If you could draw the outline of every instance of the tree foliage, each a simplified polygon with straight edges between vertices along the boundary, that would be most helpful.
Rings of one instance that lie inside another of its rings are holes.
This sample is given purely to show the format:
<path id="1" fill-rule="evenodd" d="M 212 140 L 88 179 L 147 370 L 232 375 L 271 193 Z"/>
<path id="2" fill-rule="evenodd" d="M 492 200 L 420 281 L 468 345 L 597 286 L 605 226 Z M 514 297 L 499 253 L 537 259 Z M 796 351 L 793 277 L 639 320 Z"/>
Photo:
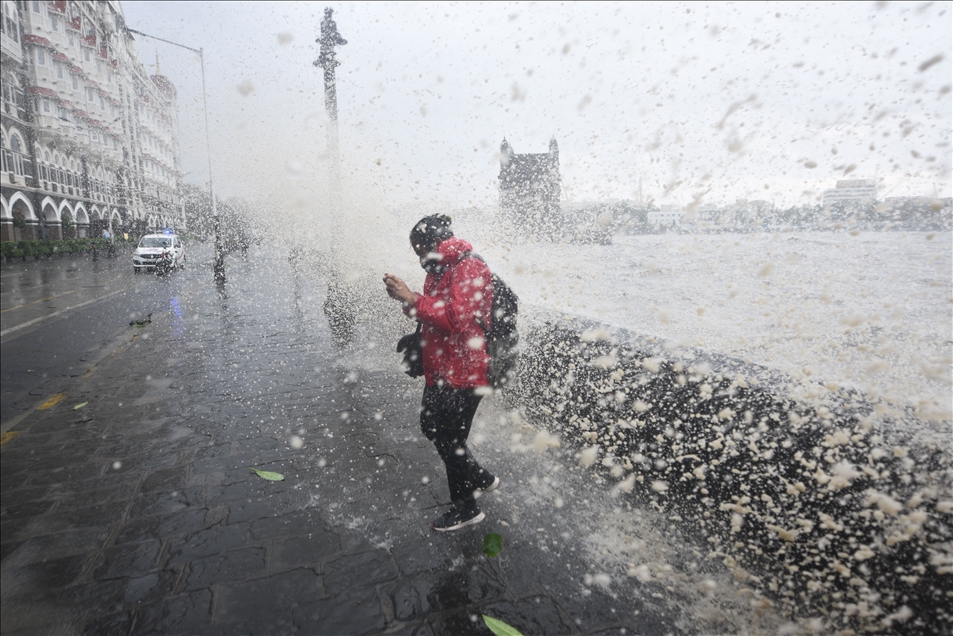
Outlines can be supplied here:
<path id="1" fill-rule="evenodd" d="M 251 220 L 251 205 L 239 197 L 233 197 L 224 201 L 216 197 L 216 206 L 220 221 L 220 230 L 224 246 L 228 249 L 243 249 L 256 239 Z M 181 200 L 183 204 L 190 234 L 202 238 L 215 238 L 215 223 L 211 197 L 208 190 L 190 184 L 181 186 Z"/>

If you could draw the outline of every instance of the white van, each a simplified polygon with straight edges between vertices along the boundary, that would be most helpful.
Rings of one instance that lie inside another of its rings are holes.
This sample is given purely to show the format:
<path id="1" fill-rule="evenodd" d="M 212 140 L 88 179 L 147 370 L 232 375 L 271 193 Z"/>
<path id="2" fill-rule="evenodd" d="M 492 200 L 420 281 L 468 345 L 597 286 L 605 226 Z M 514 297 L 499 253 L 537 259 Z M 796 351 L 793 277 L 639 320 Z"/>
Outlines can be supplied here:
<path id="1" fill-rule="evenodd" d="M 182 242 L 174 233 L 162 234 L 149 234 L 142 237 L 133 255 L 133 266 L 136 273 L 142 270 L 154 270 L 157 259 L 165 251 L 171 251 L 173 256 L 173 269 L 183 266 L 185 259 L 185 254 Z"/>

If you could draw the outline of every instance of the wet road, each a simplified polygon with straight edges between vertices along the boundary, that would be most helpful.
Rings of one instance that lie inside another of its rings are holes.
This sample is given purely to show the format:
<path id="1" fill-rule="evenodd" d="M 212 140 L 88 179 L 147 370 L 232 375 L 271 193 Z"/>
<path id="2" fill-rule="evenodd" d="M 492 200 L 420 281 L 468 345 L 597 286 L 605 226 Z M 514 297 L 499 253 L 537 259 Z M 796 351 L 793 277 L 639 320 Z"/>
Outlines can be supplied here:
<path id="1" fill-rule="evenodd" d="M 3 353 L 0 363 L 0 416 L 4 433 L 15 419 L 30 410 L 70 379 L 85 373 L 98 354 L 102 354 L 117 330 L 127 327 L 129 322 L 166 308 L 186 280 L 199 274 L 185 269 L 165 279 L 133 272 L 128 254 L 121 254 L 115 258 L 94 260 L 89 256 L 66 257 L 4 264 L 0 276 L 0 313 L 2 320 L 0 335 Z"/>
<path id="2" fill-rule="evenodd" d="M 246 260 L 229 259 L 227 296 L 217 294 L 203 265 L 164 280 L 132 278 L 128 292 L 100 301 L 106 306 L 123 296 L 137 312 L 163 306 L 144 329 L 129 328 L 127 308 L 121 337 L 104 339 L 88 371 L 66 383 L 63 400 L 48 410 L 34 411 L 3 438 L 1 603 L 4 633 L 390 633 L 443 634 L 486 633 L 480 615 L 502 619 L 526 633 L 722 633 L 777 630 L 779 618 L 751 605 L 749 592 L 679 530 L 679 523 L 621 501 L 602 478 L 581 467 L 574 450 L 540 436 L 516 413 L 489 399 L 482 403 L 471 434 L 475 454 L 504 481 L 501 489 L 480 502 L 488 520 L 451 536 L 433 534 L 427 526 L 448 501 L 442 464 L 417 424 L 421 384 L 400 373 L 391 334 L 378 330 L 386 317 L 362 313 L 355 345 L 335 348 L 320 308 L 325 287 L 317 276 L 290 272 L 286 258 L 258 250 Z M 494 559 L 482 554 L 486 534 L 500 535 L 504 550 Z M 284 481 L 264 481 L 250 467 L 282 473 Z"/>

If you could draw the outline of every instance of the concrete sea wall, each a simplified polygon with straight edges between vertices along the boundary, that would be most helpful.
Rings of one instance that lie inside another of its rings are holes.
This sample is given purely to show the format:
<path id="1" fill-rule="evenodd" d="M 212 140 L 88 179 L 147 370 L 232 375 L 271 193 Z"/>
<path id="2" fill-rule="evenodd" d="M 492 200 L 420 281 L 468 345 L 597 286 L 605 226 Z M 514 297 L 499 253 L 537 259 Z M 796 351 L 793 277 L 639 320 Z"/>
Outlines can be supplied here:
<path id="1" fill-rule="evenodd" d="M 531 421 L 578 449 L 578 460 L 608 474 L 619 497 L 677 515 L 710 546 L 710 558 L 720 559 L 744 585 L 759 587 L 766 601 L 826 632 L 950 633 L 953 619 L 953 455 L 950 448 L 950 423 L 924 423 L 902 409 L 885 409 L 859 394 L 836 389 L 822 402 L 807 403 L 790 397 L 790 381 L 773 370 L 715 353 L 677 348 L 657 339 L 583 319 L 553 314 L 530 320 L 521 317 L 522 351 L 519 376 L 504 397 Z"/>

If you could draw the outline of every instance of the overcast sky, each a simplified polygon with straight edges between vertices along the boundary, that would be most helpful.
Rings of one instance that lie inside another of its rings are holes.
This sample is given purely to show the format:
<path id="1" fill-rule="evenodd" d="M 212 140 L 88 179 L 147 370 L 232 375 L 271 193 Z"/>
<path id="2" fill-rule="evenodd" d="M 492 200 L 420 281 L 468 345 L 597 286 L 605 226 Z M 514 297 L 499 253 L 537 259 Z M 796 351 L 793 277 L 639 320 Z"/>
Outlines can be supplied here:
<path id="1" fill-rule="evenodd" d="M 347 45 L 339 47 L 338 88 L 342 155 L 349 190 L 388 204 L 437 201 L 457 206 L 496 205 L 500 142 L 505 137 L 517 152 L 546 152 L 552 135 L 559 141 L 564 199 L 579 201 L 639 197 L 662 203 L 730 203 L 740 198 L 772 200 L 778 205 L 813 202 L 840 178 L 877 178 L 883 195 L 951 195 L 951 3 L 622 3 L 377 3 L 329 4 Z M 123 5 L 129 27 L 204 50 L 214 177 L 220 194 L 268 197 L 279 203 L 292 191 L 305 197 L 319 194 L 324 173 L 326 128 L 321 71 L 312 66 L 324 4 L 131 2 Z M 207 168 L 198 56 L 136 36 L 140 59 L 152 69 L 158 47 L 162 72 L 179 88 L 182 164 L 186 182 L 205 183 Z"/>

